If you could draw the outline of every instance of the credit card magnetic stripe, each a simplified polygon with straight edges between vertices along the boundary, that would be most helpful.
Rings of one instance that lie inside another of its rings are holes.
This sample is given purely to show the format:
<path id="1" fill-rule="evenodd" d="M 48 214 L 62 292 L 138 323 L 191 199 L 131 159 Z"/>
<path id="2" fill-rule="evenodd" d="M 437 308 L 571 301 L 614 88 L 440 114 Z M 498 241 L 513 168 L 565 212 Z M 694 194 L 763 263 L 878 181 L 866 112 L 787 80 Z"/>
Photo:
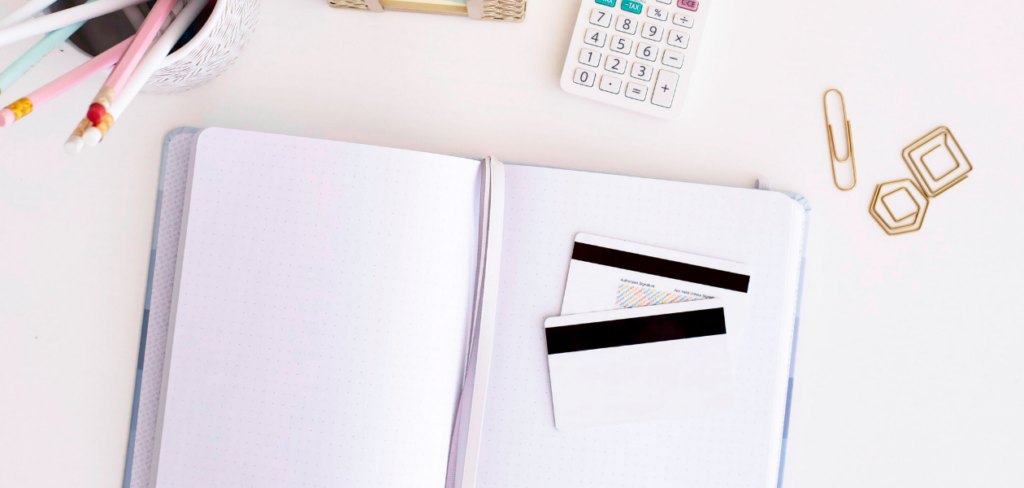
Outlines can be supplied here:
<path id="1" fill-rule="evenodd" d="M 576 241 L 573 248 L 572 259 L 627 270 L 688 282 L 746 293 L 748 289 L 750 277 L 745 275 L 689 264 L 597 246 Z"/>
<path id="2" fill-rule="evenodd" d="M 708 309 L 682 312 L 671 314 L 647 316 L 608 321 L 545 328 L 549 355 L 624 346 L 725 334 L 726 326 L 723 308 Z"/>

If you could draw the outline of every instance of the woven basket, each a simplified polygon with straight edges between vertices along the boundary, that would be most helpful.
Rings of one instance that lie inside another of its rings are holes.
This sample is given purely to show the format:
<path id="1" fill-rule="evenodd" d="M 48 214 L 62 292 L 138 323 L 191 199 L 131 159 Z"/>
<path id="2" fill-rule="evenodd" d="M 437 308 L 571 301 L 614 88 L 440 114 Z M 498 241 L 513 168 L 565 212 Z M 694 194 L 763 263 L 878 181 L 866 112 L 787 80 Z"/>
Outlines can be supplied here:
<path id="1" fill-rule="evenodd" d="M 387 10 L 432 13 L 451 15 L 466 16 L 472 19 L 511 22 L 522 22 L 525 17 L 527 0 L 466 0 L 466 10 L 456 9 L 433 9 L 426 5 L 412 7 L 407 3 L 384 0 L 327 0 L 330 6 L 338 8 L 347 8 L 379 12 Z M 395 2 L 401 6 L 388 5 Z"/>

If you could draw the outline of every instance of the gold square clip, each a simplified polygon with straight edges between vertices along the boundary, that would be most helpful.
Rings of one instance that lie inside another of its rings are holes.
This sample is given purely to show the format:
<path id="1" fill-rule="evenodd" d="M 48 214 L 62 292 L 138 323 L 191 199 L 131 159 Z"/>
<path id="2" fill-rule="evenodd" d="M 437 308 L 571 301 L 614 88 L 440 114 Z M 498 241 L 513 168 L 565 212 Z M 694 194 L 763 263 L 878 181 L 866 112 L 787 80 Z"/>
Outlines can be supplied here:
<path id="1" fill-rule="evenodd" d="M 903 158 L 923 191 L 930 199 L 937 196 L 967 178 L 967 174 L 972 170 L 972 166 L 949 129 L 945 127 L 940 127 L 904 149 Z"/>

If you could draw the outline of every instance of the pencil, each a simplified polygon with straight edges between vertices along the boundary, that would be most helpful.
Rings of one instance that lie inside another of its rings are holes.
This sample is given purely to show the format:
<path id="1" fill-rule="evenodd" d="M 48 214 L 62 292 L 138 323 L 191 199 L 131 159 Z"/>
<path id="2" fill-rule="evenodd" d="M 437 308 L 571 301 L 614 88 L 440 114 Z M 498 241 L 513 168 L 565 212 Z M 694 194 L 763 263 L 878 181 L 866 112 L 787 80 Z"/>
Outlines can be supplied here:
<path id="1" fill-rule="evenodd" d="M 77 6 L 23 22 L 19 24 L 0 30 L 0 47 L 9 44 L 40 34 L 52 31 L 80 22 L 120 10 L 131 5 L 142 3 L 147 0 L 96 0 L 98 1 Z"/>
<path id="2" fill-rule="evenodd" d="M 49 33 L 0 73 L 0 95 L 4 92 L 47 54 L 65 41 L 86 22 L 82 21 L 62 28 Z M 86 0 L 90 3 L 97 0 Z"/>
<path id="3" fill-rule="evenodd" d="M 127 85 L 100 120 L 86 130 L 82 137 L 85 145 L 95 146 L 105 137 L 109 130 L 149 79 L 161 66 L 173 47 L 207 4 L 209 0 L 190 0 L 156 42 L 151 47 L 132 75 Z"/>
<path id="4" fill-rule="evenodd" d="M 97 94 L 85 117 L 94 124 L 99 122 L 111 104 L 121 92 L 152 42 L 159 32 L 160 28 L 170 13 L 177 0 L 158 0 L 143 23 L 126 52 Z"/>
<path id="5" fill-rule="evenodd" d="M 31 112 L 34 108 L 47 102 L 95 74 L 114 65 L 119 60 L 130 44 L 131 38 L 129 38 L 79 66 L 26 96 L 16 101 L 0 111 L 0 127 L 4 127 L 13 123 Z"/>
<path id="6" fill-rule="evenodd" d="M 49 6 L 57 0 L 28 0 L 26 3 L 8 15 L 0 20 L 0 29 L 8 27 L 19 23 L 31 17 Z"/>

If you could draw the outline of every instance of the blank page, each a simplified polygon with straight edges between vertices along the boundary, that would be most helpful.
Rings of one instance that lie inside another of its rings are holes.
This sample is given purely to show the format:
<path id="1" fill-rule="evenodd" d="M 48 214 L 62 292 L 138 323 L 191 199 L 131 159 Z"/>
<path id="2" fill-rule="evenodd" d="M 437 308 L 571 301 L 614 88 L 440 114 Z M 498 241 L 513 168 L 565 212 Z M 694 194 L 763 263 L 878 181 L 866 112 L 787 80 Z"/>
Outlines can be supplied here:
<path id="1" fill-rule="evenodd" d="M 736 487 L 763 488 L 773 484 L 778 467 L 805 210 L 785 194 L 507 164 L 505 221 L 498 311 L 477 486 L 484 488 L 505 487 Z M 749 264 L 751 276 L 747 334 L 738 347 L 733 408 L 723 414 L 559 432 L 554 426 L 544 330 L 544 318 L 558 315 L 576 232 L 588 233 Z"/>
<path id="2" fill-rule="evenodd" d="M 200 134 L 190 176 L 173 316 L 155 487 L 442 487 L 445 482 L 448 450 L 458 392 L 460 388 L 473 299 L 479 218 L 481 165 L 478 161 L 378 147 L 209 128 Z"/>

